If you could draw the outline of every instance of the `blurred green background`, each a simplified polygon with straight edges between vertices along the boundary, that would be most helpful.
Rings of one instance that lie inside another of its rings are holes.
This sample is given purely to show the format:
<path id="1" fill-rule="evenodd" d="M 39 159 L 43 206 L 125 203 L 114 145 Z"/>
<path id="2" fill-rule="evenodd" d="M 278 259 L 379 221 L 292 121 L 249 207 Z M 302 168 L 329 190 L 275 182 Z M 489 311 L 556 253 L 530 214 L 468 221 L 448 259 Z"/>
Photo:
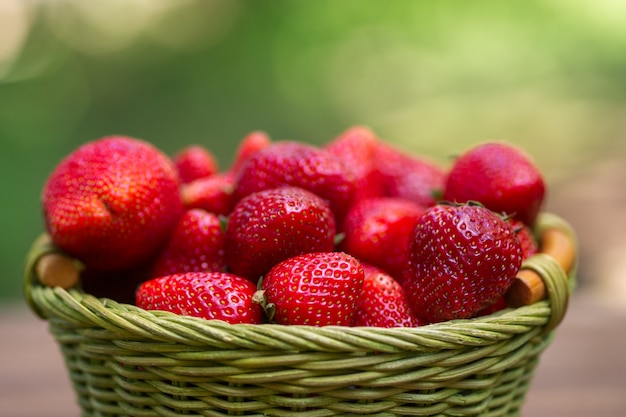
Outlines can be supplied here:
<path id="1" fill-rule="evenodd" d="M 613 153 L 624 137 L 626 100 L 626 2 L 618 0 L 466 1 L 275 0 L 271 1 L 223 0 L 111 0 L 104 2 L 73 0 L 41 1 L 0 0 L 0 187 L 3 196 L 0 208 L 0 259 L 3 274 L 0 278 L 0 301 L 20 298 L 23 262 L 31 242 L 43 230 L 39 199 L 46 176 L 62 158 L 85 141 L 116 133 L 147 139 L 169 154 L 190 143 L 204 143 L 227 167 L 239 139 L 252 130 L 265 130 L 274 139 L 293 139 L 322 144 L 354 124 L 368 125 L 382 137 L 410 151 L 425 154 L 446 164 L 451 156 L 478 142 L 496 138 L 520 144 L 532 155 L 554 189 L 584 167 Z"/>

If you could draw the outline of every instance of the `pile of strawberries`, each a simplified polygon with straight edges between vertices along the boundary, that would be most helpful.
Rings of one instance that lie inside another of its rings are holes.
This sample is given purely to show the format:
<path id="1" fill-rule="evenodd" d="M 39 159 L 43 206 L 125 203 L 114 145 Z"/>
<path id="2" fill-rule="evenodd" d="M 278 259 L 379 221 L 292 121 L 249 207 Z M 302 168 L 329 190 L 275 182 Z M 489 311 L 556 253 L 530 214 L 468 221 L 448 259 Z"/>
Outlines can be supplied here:
<path id="1" fill-rule="evenodd" d="M 525 152 L 505 142 L 482 143 L 464 152 L 445 168 L 421 156 L 409 154 L 381 140 L 371 130 L 357 125 L 319 147 L 297 141 L 273 140 L 262 132 L 252 132 L 239 143 L 232 165 L 222 170 L 210 150 L 198 145 L 189 146 L 170 157 L 146 141 L 122 136 L 111 136 L 88 142 L 64 158 L 48 177 L 41 196 L 46 229 L 54 244 L 82 263 L 81 284 L 86 292 L 151 309 L 235 323 L 277 323 L 287 325 L 409 327 L 487 314 L 506 307 L 505 294 L 524 260 L 539 250 L 531 230 L 543 203 L 545 188 L 541 174 Z"/>

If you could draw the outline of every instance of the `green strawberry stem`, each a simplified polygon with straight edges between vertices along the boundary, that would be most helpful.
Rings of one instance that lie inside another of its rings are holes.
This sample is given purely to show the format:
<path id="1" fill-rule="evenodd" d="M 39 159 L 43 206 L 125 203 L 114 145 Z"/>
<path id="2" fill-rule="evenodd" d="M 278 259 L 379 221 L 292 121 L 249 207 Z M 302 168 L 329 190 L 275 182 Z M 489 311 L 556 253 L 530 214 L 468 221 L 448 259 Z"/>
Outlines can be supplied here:
<path id="1" fill-rule="evenodd" d="M 345 233 L 337 233 L 334 238 L 334 245 L 337 246 L 345 239 Z"/>
<path id="2" fill-rule="evenodd" d="M 271 322 L 275 314 L 275 303 L 267 303 L 267 299 L 265 296 L 265 290 L 258 289 L 254 294 L 252 298 L 252 302 L 259 304 L 264 311 L 268 320 Z"/>
<path id="3" fill-rule="evenodd" d="M 228 216 L 221 214 L 218 217 L 221 230 L 224 232 L 226 231 L 227 226 L 229 218 Z"/>

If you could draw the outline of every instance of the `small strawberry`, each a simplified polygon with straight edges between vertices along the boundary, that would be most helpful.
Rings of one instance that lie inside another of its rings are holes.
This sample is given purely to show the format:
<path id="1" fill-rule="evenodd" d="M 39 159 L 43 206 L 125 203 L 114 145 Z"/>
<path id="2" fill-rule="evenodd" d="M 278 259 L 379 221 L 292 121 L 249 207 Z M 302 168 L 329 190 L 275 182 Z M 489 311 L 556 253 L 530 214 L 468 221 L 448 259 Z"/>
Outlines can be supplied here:
<path id="1" fill-rule="evenodd" d="M 401 283 L 407 293 L 413 309 L 419 317 L 428 322 L 439 322 L 445 320 L 470 317 L 502 296 L 514 280 L 522 261 L 522 252 L 515 232 L 503 218 L 486 208 L 478 205 L 449 205 L 439 204 L 426 210 L 418 222 L 409 249 L 408 264 Z"/>
<path id="2" fill-rule="evenodd" d="M 235 152 L 235 156 L 228 172 L 234 173 L 238 172 L 241 167 L 247 160 L 250 156 L 267 147 L 271 144 L 271 138 L 266 133 L 259 131 L 253 131 L 244 137 L 239 144 Z"/>
<path id="3" fill-rule="evenodd" d="M 280 324 L 320 326 L 331 325 L 349 326 L 353 321 L 359 296 L 364 280 L 363 268 L 357 260 L 349 255 L 341 252 L 316 252 L 301 255 L 284 260 L 273 267 L 262 280 L 261 291 L 254 298 L 266 307 L 270 320 Z"/>
<path id="4" fill-rule="evenodd" d="M 352 202 L 355 185 L 352 173 L 337 157 L 322 149 L 311 145 L 292 141 L 274 142 L 267 147 L 251 155 L 238 172 L 235 188 L 236 201 L 254 192 L 265 190 L 288 185 L 303 188 L 316 194 L 328 202 L 333 213 L 338 220 L 342 218 Z"/>
<path id="5" fill-rule="evenodd" d="M 62 160 L 48 177 L 42 192 L 42 202 L 46 227 L 54 243 L 82 262 L 90 269 L 126 269 L 142 263 L 153 257 L 166 241 L 184 211 L 179 192 L 179 177 L 171 160 L 153 145 L 138 139 L 120 136 L 110 136 L 84 144 Z"/>
<path id="6" fill-rule="evenodd" d="M 347 130 L 331 141 L 324 147 L 327 151 L 340 159 L 353 173 L 355 177 L 356 187 L 354 197 L 355 202 L 363 199 L 374 198 L 383 195 L 383 188 L 382 179 L 379 172 L 376 168 L 376 150 L 378 145 L 378 139 L 370 129 L 358 125 Z"/>
<path id="7" fill-rule="evenodd" d="M 541 174 L 530 158 L 522 150 L 507 143 L 489 142 L 474 147 L 457 158 L 449 171 L 445 188 L 443 199 L 448 201 L 462 203 L 469 201 L 477 201 L 493 211 L 514 216 L 529 225 L 533 225 L 543 203 L 545 192 L 545 185 Z"/>
<path id="8" fill-rule="evenodd" d="M 418 220 L 425 208 L 414 202 L 404 199 L 388 197 L 381 197 L 357 201 L 348 212 L 341 229 L 344 237 L 340 244 L 342 250 L 354 256 L 361 261 L 381 268 L 395 277 L 399 277 L 404 270 L 410 237 Z"/>
<path id="9" fill-rule="evenodd" d="M 357 306 L 357 311 L 353 323 L 354 326 L 364 326 L 389 328 L 394 327 L 416 327 L 421 324 L 410 307 L 406 294 L 403 288 L 393 277 L 381 270 L 374 267 L 367 267 L 364 265 L 365 276 L 363 285 Z"/>
<path id="10" fill-rule="evenodd" d="M 509 222 L 511 226 L 516 233 L 522 250 L 522 255 L 524 261 L 539 252 L 539 246 L 538 242 L 533 233 L 531 228 L 520 220 L 512 218 Z"/>
<path id="11" fill-rule="evenodd" d="M 263 316 L 261 307 L 252 301 L 256 288 L 254 284 L 243 278 L 232 274 L 221 272 L 190 272 L 188 273 L 171 275 L 152 279 L 143 283 L 138 289 L 136 295 L 136 305 L 142 309 L 167 311 L 180 315 L 197 317 L 212 320 L 222 320 L 232 324 L 242 323 L 257 324 L 262 322 Z"/>
<path id="12" fill-rule="evenodd" d="M 218 163 L 214 155 L 207 149 L 200 145 L 189 145 L 181 150 L 173 156 L 173 161 L 179 174 L 182 183 L 184 184 L 200 178 L 211 176 L 219 171 Z"/>
<path id="13" fill-rule="evenodd" d="M 409 154 L 384 142 L 379 142 L 376 152 L 376 166 L 382 178 L 384 192 L 385 196 L 405 198 L 423 206 L 430 206 L 435 204 L 443 190 L 445 182 L 445 171 L 436 163 L 425 158 Z"/>
<path id="14" fill-rule="evenodd" d="M 234 191 L 234 175 L 229 172 L 224 173 L 219 173 L 206 177 L 200 178 L 186 184 L 181 184 L 181 197 L 184 205 L 187 209 L 198 208 L 219 215 L 227 215 L 232 211 L 234 204 L 233 189 Z"/>
<path id="15" fill-rule="evenodd" d="M 186 212 L 182 217 L 165 247 L 158 257 L 151 271 L 151 277 L 156 277 L 187 272 L 217 272 L 225 270 L 224 235 L 218 215 L 199 209 L 193 209 Z"/>
<path id="16" fill-rule="evenodd" d="M 335 221 L 327 203 L 315 194 L 297 187 L 280 187 L 250 194 L 237 203 L 228 219 L 226 227 L 226 259 L 229 270 L 238 275 L 243 276 L 255 282 L 277 263 L 287 258 L 309 252 L 333 250 L 336 228 Z"/>

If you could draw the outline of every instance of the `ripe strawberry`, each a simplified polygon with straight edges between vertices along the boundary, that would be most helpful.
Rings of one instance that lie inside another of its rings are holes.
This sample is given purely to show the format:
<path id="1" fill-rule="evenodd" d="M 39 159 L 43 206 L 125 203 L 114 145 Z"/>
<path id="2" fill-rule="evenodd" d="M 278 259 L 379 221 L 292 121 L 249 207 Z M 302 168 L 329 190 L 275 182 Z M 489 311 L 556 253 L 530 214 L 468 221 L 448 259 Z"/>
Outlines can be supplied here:
<path id="1" fill-rule="evenodd" d="M 410 237 L 419 218 L 424 211 L 424 207 L 405 199 L 386 197 L 381 197 L 357 201 L 348 212 L 341 229 L 344 237 L 340 244 L 342 250 L 351 254 L 361 261 L 378 267 L 395 277 L 399 277 L 404 270 Z"/>
<path id="2" fill-rule="evenodd" d="M 364 263 L 365 278 L 357 306 L 357 311 L 353 323 L 354 326 L 364 326 L 389 328 L 394 327 L 417 327 L 420 323 L 410 307 L 405 291 L 399 283 L 391 276 L 378 268 L 372 267 L 367 267 Z"/>
<path id="3" fill-rule="evenodd" d="M 173 161 L 179 174 L 182 183 L 184 184 L 200 178 L 211 176 L 219 171 L 218 163 L 214 155 L 207 149 L 200 145 L 191 145 L 182 149 L 173 157 Z"/>
<path id="4" fill-rule="evenodd" d="M 539 252 L 539 246 L 538 242 L 533 233 L 531 228 L 520 220 L 512 218 L 514 219 L 508 219 L 511 226 L 516 233 L 522 250 L 522 257 L 524 261 L 529 258 L 533 255 Z"/>
<path id="5" fill-rule="evenodd" d="M 338 158 L 323 149 L 299 142 L 284 141 L 276 142 L 250 156 L 238 172 L 235 188 L 236 201 L 254 192 L 265 190 L 287 185 L 303 188 L 316 194 L 328 202 L 333 213 L 338 220 L 342 218 L 352 202 L 355 185 L 353 175 L 342 163 Z"/>
<path id="6" fill-rule="evenodd" d="M 513 281 L 521 265 L 522 257 L 520 245 L 514 230 L 502 217 L 484 207 L 476 205 L 446 205 L 440 204 L 427 209 L 418 222 L 410 245 L 407 268 L 401 282 L 407 293 L 413 309 L 419 317 L 428 322 L 438 322 L 451 319 L 471 317 L 475 313 L 500 298 Z"/>
<path id="7" fill-rule="evenodd" d="M 284 260 L 273 267 L 264 278 L 261 285 L 263 297 L 257 295 L 255 299 L 262 298 L 261 302 L 265 307 L 270 320 L 280 324 L 322 326 L 329 325 L 350 326 L 356 311 L 356 306 L 364 279 L 363 267 L 356 259 L 342 252 L 315 252 L 301 255 Z"/>
<path id="8" fill-rule="evenodd" d="M 251 301 L 256 289 L 254 284 L 243 278 L 232 274 L 221 272 L 191 272 L 187 273 L 171 275 L 152 279 L 143 283 L 138 289 L 136 295 L 136 305 L 142 309 L 167 311 L 180 315 L 197 317 L 212 320 L 222 320 L 232 324 L 242 323 L 255 324 L 261 323 L 263 319 L 262 310 L 259 305 Z"/>
<path id="9" fill-rule="evenodd" d="M 112 136 L 93 141 L 81 146 L 61 161 L 48 178 L 42 192 L 42 203 L 47 230 L 57 245 L 92 269 L 118 269 L 131 267 L 141 263 L 154 256 L 169 236 L 184 211 L 179 192 L 179 179 L 174 166 L 169 158 L 153 146 L 141 140 L 120 136 Z"/>
<path id="10" fill-rule="evenodd" d="M 445 171 L 432 161 L 406 153 L 384 142 L 379 142 L 376 152 L 376 167 L 382 178 L 383 188 L 385 196 L 405 198 L 423 206 L 431 206 L 437 201 L 444 187 L 445 181 Z"/>
<path id="11" fill-rule="evenodd" d="M 333 250 L 336 227 L 333 216 L 326 202 L 313 193 L 297 187 L 282 187 L 253 193 L 238 202 L 229 217 L 226 229 L 226 260 L 230 271 L 255 282 L 277 263 L 287 258 L 309 252 Z"/>
<path id="12" fill-rule="evenodd" d="M 353 173 L 355 177 L 356 186 L 354 197 L 355 202 L 363 199 L 379 197 L 383 194 L 383 190 L 382 179 L 379 172 L 376 168 L 376 149 L 378 145 L 378 139 L 370 129 L 358 125 L 347 130 L 331 141 L 324 147 L 327 151 L 340 159 Z"/>
<path id="13" fill-rule="evenodd" d="M 184 205 L 187 209 L 198 208 L 219 215 L 227 215 L 232 211 L 234 204 L 233 189 L 234 191 L 234 175 L 228 171 L 224 173 L 219 173 L 206 177 L 200 178 L 186 184 L 181 184 L 181 197 Z"/>
<path id="14" fill-rule="evenodd" d="M 267 147 L 271 144 L 271 139 L 265 132 L 258 131 L 251 132 L 243 138 L 236 150 L 234 159 L 229 171 L 232 173 L 236 173 L 247 160 L 250 156 Z"/>
<path id="15" fill-rule="evenodd" d="M 193 209 L 186 212 L 182 217 L 165 247 L 158 257 L 151 271 L 151 277 L 156 277 L 188 272 L 217 272 L 225 270 L 224 235 L 218 216 L 201 209 Z"/>
<path id="16" fill-rule="evenodd" d="M 477 201 L 493 211 L 514 216 L 529 225 L 533 225 L 543 203 L 545 192 L 545 186 L 541 173 L 526 154 L 522 150 L 507 143 L 490 142 L 479 145 L 469 150 L 457 158 L 449 172 L 444 192 L 443 199 L 453 202 Z"/>

